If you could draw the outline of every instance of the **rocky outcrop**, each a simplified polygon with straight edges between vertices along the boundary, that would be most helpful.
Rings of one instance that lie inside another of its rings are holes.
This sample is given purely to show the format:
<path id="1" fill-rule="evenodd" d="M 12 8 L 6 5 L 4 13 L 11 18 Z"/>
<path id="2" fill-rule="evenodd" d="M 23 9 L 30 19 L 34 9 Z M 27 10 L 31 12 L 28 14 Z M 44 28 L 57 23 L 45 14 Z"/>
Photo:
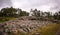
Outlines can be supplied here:
<path id="1" fill-rule="evenodd" d="M 32 32 L 33 31 L 37 28 L 48 24 L 53 22 L 47 21 L 42 21 L 39 19 L 40 20 L 36 20 L 36 17 L 20 17 L 22 18 L 18 18 L 15 20 L 11 20 L 6 22 L 0 23 L 0 35 L 8 35 L 8 33 L 13 32 L 13 33 L 17 33 L 19 31 L 24 33 L 28 32 Z M 35 20 L 30 20 L 30 19 L 34 19 Z"/>

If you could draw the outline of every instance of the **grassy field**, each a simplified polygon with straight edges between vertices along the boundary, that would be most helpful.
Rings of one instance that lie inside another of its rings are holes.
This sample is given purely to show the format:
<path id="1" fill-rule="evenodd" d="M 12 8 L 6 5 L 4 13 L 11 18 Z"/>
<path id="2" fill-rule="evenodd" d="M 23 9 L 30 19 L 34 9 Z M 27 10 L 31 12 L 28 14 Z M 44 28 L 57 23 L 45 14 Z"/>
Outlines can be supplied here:
<path id="1" fill-rule="evenodd" d="M 0 17 L 0 23 L 3 22 L 8 21 L 16 18 L 12 17 Z"/>

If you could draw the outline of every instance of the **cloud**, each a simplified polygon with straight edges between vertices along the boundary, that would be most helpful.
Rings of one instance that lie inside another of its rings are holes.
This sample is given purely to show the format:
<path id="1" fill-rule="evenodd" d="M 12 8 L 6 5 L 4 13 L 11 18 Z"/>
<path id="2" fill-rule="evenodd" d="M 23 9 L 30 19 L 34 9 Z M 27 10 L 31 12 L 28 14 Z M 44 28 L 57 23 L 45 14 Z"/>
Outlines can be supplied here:
<path id="1" fill-rule="evenodd" d="M 11 6 L 12 6 L 12 4 L 10 0 L 0 0 L 0 8 Z"/>
<path id="2" fill-rule="evenodd" d="M 18 8 L 22 8 L 23 9 L 28 10 L 32 8 L 34 9 L 35 8 L 46 11 L 49 10 L 49 11 L 58 10 L 60 7 L 59 3 L 60 5 L 60 0 L 13 0 L 12 2 L 14 7 Z"/>
<path id="3" fill-rule="evenodd" d="M 60 9 L 60 0 L 0 0 L 0 7 L 3 7 L 12 6 L 16 8 L 21 8 L 21 9 L 29 11 L 31 8 L 34 9 L 36 8 L 40 10 L 47 11 L 56 11 Z"/>

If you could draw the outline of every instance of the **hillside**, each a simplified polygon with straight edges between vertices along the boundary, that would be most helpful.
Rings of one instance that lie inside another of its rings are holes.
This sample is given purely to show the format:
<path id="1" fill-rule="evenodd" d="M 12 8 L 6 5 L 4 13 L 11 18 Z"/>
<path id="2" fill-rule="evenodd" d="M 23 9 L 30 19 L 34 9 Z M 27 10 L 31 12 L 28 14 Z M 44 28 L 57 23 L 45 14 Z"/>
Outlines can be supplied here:
<path id="1" fill-rule="evenodd" d="M 42 20 L 42 18 L 37 18 L 33 16 L 23 16 L 24 17 L 16 18 L 16 19 L 8 21 L 2 23 L 0 23 L 0 35 L 52 35 L 55 34 L 58 28 L 59 28 L 59 24 L 57 24 L 47 20 L 45 20 L 44 19 Z M 50 30 L 51 30 L 51 31 Z M 49 33 L 48 32 L 49 32 Z M 54 33 L 53 32 L 54 32 Z M 40 34 L 41 33 L 41 34 Z M 48 33 L 48 34 L 47 33 Z"/>

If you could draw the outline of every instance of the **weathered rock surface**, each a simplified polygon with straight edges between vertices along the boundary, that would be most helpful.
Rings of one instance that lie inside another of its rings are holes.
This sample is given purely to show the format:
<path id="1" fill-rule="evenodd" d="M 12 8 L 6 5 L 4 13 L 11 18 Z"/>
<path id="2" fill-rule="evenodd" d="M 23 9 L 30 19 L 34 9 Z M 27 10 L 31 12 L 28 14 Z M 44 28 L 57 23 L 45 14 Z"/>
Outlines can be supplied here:
<path id="1" fill-rule="evenodd" d="M 0 35 L 8 35 L 9 32 L 17 33 L 19 31 L 24 33 L 28 32 L 32 32 L 33 31 L 37 28 L 48 24 L 52 22 L 48 21 L 41 21 L 39 18 L 38 21 L 36 17 L 28 17 L 24 16 L 26 17 L 17 18 L 16 20 L 12 20 L 2 23 L 0 23 Z M 33 20 L 32 21 L 32 19 L 33 19 Z"/>

